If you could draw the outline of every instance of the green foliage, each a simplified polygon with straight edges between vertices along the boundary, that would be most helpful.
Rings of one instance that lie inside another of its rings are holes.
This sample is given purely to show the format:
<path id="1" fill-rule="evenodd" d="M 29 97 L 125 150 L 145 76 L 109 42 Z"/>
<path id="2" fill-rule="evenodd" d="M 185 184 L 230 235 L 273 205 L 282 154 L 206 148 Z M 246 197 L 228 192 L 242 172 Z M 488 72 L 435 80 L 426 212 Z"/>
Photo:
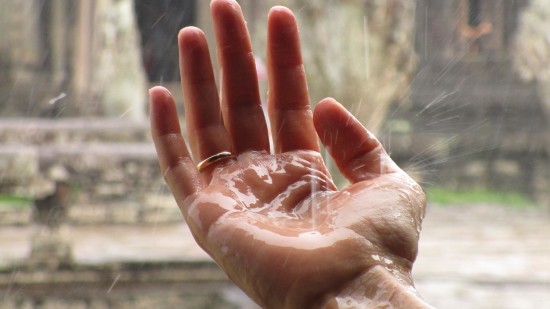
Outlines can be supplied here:
<path id="1" fill-rule="evenodd" d="M 489 204 L 495 204 L 522 208 L 534 205 L 534 201 L 528 197 L 522 194 L 514 192 L 506 192 L 483 189 L 459 190 L 455 190 L 439 187 L 432 187 L 427 189 L 428 202 L 441 205 L 474 204 L 484 203 Z"/>
<path id="2" fill-rule="evenodd" d="M 5 208 L 9 207 L 14 208 L 22 208 L 30 206 L 33 200 L 29 197 L 20 196 L 6 195 L 0 194 L 0 208 Z"/>

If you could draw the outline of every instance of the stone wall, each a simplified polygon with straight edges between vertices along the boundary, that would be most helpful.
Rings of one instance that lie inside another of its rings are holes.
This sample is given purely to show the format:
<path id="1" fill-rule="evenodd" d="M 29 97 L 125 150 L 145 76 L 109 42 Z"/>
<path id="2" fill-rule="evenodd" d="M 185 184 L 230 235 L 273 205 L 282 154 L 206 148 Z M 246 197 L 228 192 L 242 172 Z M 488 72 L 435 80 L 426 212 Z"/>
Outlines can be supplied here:
<path id="1" fill-rule="evenodd" d="M 4 296 L 0 302 L 0 309 L 14 309 L 18 308 L 31 309 L 108 309 L 173 308 L 192 309 L 221 308 L 219 309 L 258 308 L 228 280 L 225 275 L 213 262 L 198 262 L 164 263 L 160 264 L 150 263 L 105 265 L 101 266 L 82 266 L 52 271 L 40 271 L 21 268 L 14 272 L 0 272 L 0 292 Z"/>
<path id="2" fill-rule="evenodd" d="M 547 146 L 550 140 L 549 125 L 537 94 L 536 84 L 523 82 L 515 75 L 510 66 L 475 63 L 463 65 L 458 69 L 450 69 L 443 78 L 438 78 L 438 69 L 428 65 L 423 68 L 412 85 L 411 106 L 407 109 L 396 110 L 394 119 L 389 120 L 383 137 L 394 158 L 406 169 L 417 176 L 427 188 L 432 185 L 447 187 L 453 189 L 466 190 L 483 188 L 497 191 L 521 193 L 536 200 L 538 204 L 547 204 L 548 198 L 546 192 L 550 191 L 550 183 L 542 176 L 548 168 L 549 154 Z"/>
<path id="3" fill-rule="evenodd" d="M 541 96 L 546 116 L 550 118 L 550 69 L 550 37 L 548 34 L 548 28 L 550 25 L 550 7 L 546 1 L 542 0 L 531 0 L 528 6 L 521 12 L 519 22 L 517 34 L 514 39 L 512 47 L 512 58 L 517 70 L 524 79 L 528 81 L 536 81 L 538 87 L 538 91 Z"/>
<path id="4" fill-rule="evenodd" d="M 0 122 L 0 155 L 2 167 L 2 180 L 0 184 L 0 195 L 23 198 L 16 202 L 28 200 L 28 207 L 1 207 L 3 223 L 24 224 L 29 223 L 32 205 L 42 202 L 57 203 L 63 198 L 68 199 L 68 222 L 81 224 L 98 223 L 126 223 L 181 220 L 181 215 L 166 187 L 160 173 L 153 144 L 149 137 L 149 129 L 146 124 L 116 120 L 94 120 L 90 121 L 71 119 L 53 121 L 25 119 Z M 69 197 L 59 196 L 59 187 L 62 183 L 67 183 L 69 187 Z"/>
<path id="5" fill-rule="evenodd" d="M 523 0 L 511 2 L 495 0 L 492 7 L 483 1 L 479 14 L 482 21 L 478 26 L 470 25 L 467 17 L 468 1 L 453 1 L 441 2 L 419 0 L 417 9 L 416 28 L 417 50 L 420 60 L 417 73 L 410 87 L 409 106 L 394 106 L 392 119 L 388 119 L 384 139 L 391 153 L 404 167 L 417 176 L 426 187 L 433 185 L 463 190 L 482 188 L 522 193 L 535 199 L 541 204 L 549 204 L 546 192 L 550 191 L 550 184 L 543 175 L 547 169 L 549 158 L 550 124 L 536 83 L 523 80 L 514 68 L 512 59 L 517 51 L 511 48 L 520 17 L 521 10 L 528 2 Z M 490 27 L 482 31 L 484 23 Z"/>
<path id="6" fill-rule="evenodd" d="M 0 117 L 36 117 L 85 116 L 98 115 L 110 117 L 124 116 L 133 119 L 143 119 L 146 111 L 146 81 L 142 63 L 133 4 L 134 0 L 78 0 L 72 1 L 64 0 L 30 1 L 4 0 L 0 5 L 0 26 L 3 31 L 0 35 L 0 69 L 3 73 L 0 77 Z"/>

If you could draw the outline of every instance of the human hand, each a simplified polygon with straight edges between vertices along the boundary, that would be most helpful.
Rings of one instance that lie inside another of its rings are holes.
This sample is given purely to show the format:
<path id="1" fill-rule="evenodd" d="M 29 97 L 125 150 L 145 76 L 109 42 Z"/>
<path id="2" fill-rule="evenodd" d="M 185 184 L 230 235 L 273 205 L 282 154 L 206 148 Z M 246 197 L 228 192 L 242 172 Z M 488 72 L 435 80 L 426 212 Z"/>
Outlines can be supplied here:
<path id="1" fill-rule="evenodd" d="M 185 105 L 187 130 L 192 157 L 182 136 L 173 98 L 165 88 L 151 88 L 151 126 L 162 172 L 198 244 L 210 255 L 235 283 L 255 301 L 265 308 L 364 308 L 382 305 L 404 308 L 426 308 L 414 290 L 411 271 L 417 252 L 417 245 L 426 199 L 419 186 L 391 160 L 381 145 L 355 118 L 333 99 L 324 99 L 311 111 L 296 21 L 289 9 L 276 7 L 269 12 L 267 58 L 269 89 L 268 107 L 275 153 L 270 153 L 268 131 L 261 105 L 251 44 L 242 13 L 235 0 L 214 0 L 211 5 L 220 64 L 221 94 L 219 99 L 205 36 L 198 28 L 188 27 L 179 32 L 180 66 Z M 344 176 L 350 180 L 351 185 L 341 191 L 336 188 L 319 152 L 318 137 L 322 141 Z M 235 157 L 218 161 L 199 171 L 194 164 L 223 151 L 230 151 Z"/>

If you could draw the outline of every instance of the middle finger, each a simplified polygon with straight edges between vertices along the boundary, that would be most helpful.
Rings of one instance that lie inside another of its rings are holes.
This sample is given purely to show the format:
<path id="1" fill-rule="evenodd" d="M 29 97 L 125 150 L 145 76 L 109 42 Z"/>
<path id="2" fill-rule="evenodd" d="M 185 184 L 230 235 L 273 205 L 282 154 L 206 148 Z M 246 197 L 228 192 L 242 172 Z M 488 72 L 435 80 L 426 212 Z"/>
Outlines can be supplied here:
<path id="1" fill-rule="evenodd" d="M 261 104 L 254 56 L 248 31 L 241 8 L 235 0 L 213 0 L 211 6 L 220 65 L 221 95 L 222 111 L 226 127 L 231 137 L 234 151 L 238 154 L 248 150 L 269 151 L 269 142 L 266 122 Z"/>

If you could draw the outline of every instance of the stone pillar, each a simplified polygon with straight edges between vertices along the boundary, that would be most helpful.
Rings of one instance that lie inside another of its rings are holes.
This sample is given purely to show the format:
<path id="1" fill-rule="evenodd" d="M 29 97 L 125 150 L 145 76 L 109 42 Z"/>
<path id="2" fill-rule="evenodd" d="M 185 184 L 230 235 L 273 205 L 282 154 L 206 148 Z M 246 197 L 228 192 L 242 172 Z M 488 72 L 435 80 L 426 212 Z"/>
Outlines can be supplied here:
<path id="1" fill-rule="evenodd" d="M 543 102 L 543 108 L 546 113 L 548 119 L 550 119 L 550 37 L 548 30 L 550 26 L 550 7 L 547 1 L 543 0 L 532 0 L 530 3 L 521 13 L 518 20 L 518 26 L 511 51 L 512 59 L 521 77 L 527 81 L 535 81 L 539 86 L 539 94 Z"/>
<path id="2" fill-rule="evenodd" d="M 535 199 L 539 207 L 543 207 L 546 211 L 550 213 L 550 161 L 548 156 L 543 156 L 534 162 L 534 175 L 533 180 L 534 188 L 534 193 Z"/>
<path id="3" fill-rule="evenodd" d="M 4 42 L 0 46 L 0 69 L 1 71 L 0 78 L 4 84 L 5 83 L 12 78 L 13 56 L 13 49 L 16 31 L 20 31 L 15 27 L 15 23 L 13 20 L 16 11 L 17 4 L 21 3 L 16 0 L 8 0 L 0 2 L 0 30 L 0 42 Z"/>
<path id="4" fill-rule="evenodd" d="M 16 0 L 2 0 L 0 4 L 0 55 L 0 116 L 7 115 L 18 115 L 34 107 L 35 99 L 35 93 L 40 91 L 40 87 L 34 87 L 34 91 L 30 91 L 32 86 L 36 86 L 44 56 L 41 49 L 40 14 L 41 1 L 35 0 L 22 1 Z"/>
<path id="5" fill-rule="evenodd" d="M 20 75 L 16 78 L 32 78 L 33 69 L 39 68 L 41 58 L 40 37 L 39 24 L 40 20 L 39 16 L 40 12 L 40 1 L 36 0 L 30 0 L 28 1 L 11 1 L 12 11 L 6 11 L 9 15 L 11 28 L 8 32 L 10 44 L 8 44 L 10 50 L 11 58 L 15 68 Z"/>
<path id="6" fill-rule="evenodd" d="M 72 108 L 75 114 L 85 115 L 94 114 L 98 114 L 97 109 L 98 102 L 96 98 L 92 98 L 91 81 L 92 83 L 92 69 L 93 61 L 92 52 L 94 47 L 94 35 L 93 18 L 95 7 L 94 0 L 79 0 L 76 7 L 77 11 L 76 16 L 76 27 L 74 35 L 74 51 L 72 61 L 72 90 L 74 102 Z"/>
<path id="7" fill-rule="evenodd" d="M 122 117 L 137 120 L 144 118 L 146 106 L 146 79 L 142 64 L 137 24 L 132 0 L 80 0 L 78 7 L 75 49 L 72 67 L 73 71 L 73 89 L 76 96 L 76 104 L 75 108 L 80 116 L 99 115 L 109 117 Z"/>
<path id="8" fill-rule="evenodd" d="M 550 35 L 548 35 L 548 30 L 550 26 L 550 8 L 547 1 L 543 0 L 532 0 L 524 10 L 520 14 L 518 20 L 518 28 L 513 39 L 511 51 L 511 57 L 517 70 L 522 78 L 527 81 L 535 82 L 537 84 L 538 92 L 547 121 L 550 120 Z M 550 210 L 549 194 L 550 190 L 550 182 L 548 181 L 550 164 L 550 143 L 545 143 L 543 159 L 536 163 L 535 172 L 535 188 L 537 199 L 544 206 Z M 550 142 L 550 131 L 548 126 L 544 131 L 546 134 L 546 139 Z"/>
<path id="9" fill-rule="evenodd" d="M 68 37 L 70 33 L 69 13 L 67 0 L 51 0 L 51 16 L 50 25 L 51 49 L 50 51 L 51 57 L 52 78 L 54 83 L 55 91 L 65 91 L 64 88 L 68 78 L 69 63 L 68 58 L 69 54 Z"/>
<path id="10" fill-rule="evenodd" d="M 133 0 L 97 0 L 95 14 L 95 38 L 97 42 L 97 58 L 94 63 L 93 82 L 101 96 L 103 115 L 109 117 L 121 117 L 127 119 L 140 120 L 145 117 L 146 103 L 146 78 L 142 63 L 138 30 L 134 8 Z"/>

